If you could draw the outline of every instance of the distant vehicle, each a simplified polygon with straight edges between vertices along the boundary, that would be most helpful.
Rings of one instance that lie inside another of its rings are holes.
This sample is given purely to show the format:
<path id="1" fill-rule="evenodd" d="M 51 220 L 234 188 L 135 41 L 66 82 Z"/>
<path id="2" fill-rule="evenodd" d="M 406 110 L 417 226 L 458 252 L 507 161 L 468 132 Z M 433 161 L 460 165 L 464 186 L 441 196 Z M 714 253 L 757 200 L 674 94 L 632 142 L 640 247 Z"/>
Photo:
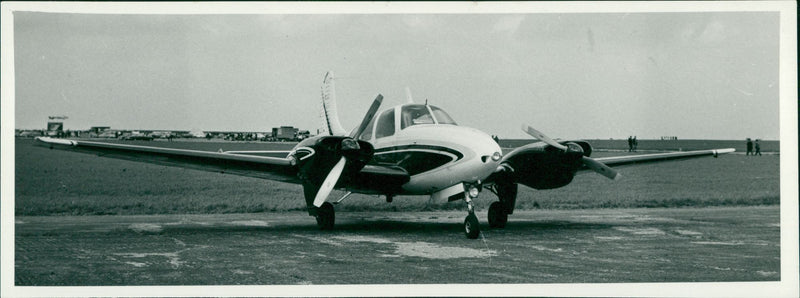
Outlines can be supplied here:
<path id="1" fill-rule="evenodd" d="M 130 134 L 125 134 L 118 139 L 123 140 L 137 140 L 152 141 L 154 138 L 151 136 L 147 135 L 137 132 L 133 132 Z"/>
<path id="2" fill-rule="evenodd" d="M 112 130 L 106 130 L 96 136 L 98 138 L 117 138 L 118 136 L 118 131 Z"/>
<path id="3" fill-rule="evenodd" d="M 170 135 L 171 137 L 171 132 L 163 131 L 155 131 L 150 134 L 149 135 L 154 138 L 168 138 Z"/>
<path id="4" fill-rule="evenodd" d="M 38 131 L 22 131 L 16 136 L 19 137 L 27 138 L 30 137 L 37 137 L 42 135 L 42 132 Z"/>
<path id="5" fill-rule="evenodd" d="M 327 132 L 302 141 L 290 151 L 243 151 L 215 152 L 46 138 L 36 138 L 47 147 L 90 153 L 112 153 L 103 156 L 274 180 L 302 185 L 308 213 L 316 218 L 317 224 L 323 230 L 333 229 L 335 218 L 333 203 L 341 203 L 351 192 L 383 195 L 389 203 L 398 195 L 419 196 L 424 194 L 437 201 L 465 201 L 468 214 L 464 221 L 463 231 L 468 238 L 475 239 L 480 235 L 479 223 L 474 211 L 473 201 L 484 188 L 498 196 L 488 209 L 488 221 L 491 228 L 504 228 L 515 207 L 519 183 L 534 189 L 553 189 L 569 185 L 578 172 L 593 171 L 610 179 L 618 178 L 618 172 L 610 167 L 712 156 L 731 152 L 735 149 L 725 149 L 591 158 L 592 148 L 588 142 L 580 140 L 554 140 L 528 126 L 523 126 L 523 131 L 539 140 L 504 154 L 498 144 L 487 134 L 476 129 L 460 126 L 443 110 L 435 106 L 410 102 L 377 113 L 383 98 L 379 94 L 368 110 L 360 125 L 348 133 L 341 126 L 328 96 L 323 91 L 323 105 Z M 334 188 L 349 191 L 342 198 L 328 199 Z M 257 156 L 257 153 L 282 153 L 280 157 Z M 332 76 L 329 72 L 322 84 L 332 84 Z"/>
<path id="6" fill-rule="evenodd" d="M 296 139 L 299 141 L 301 141 L 310 137 L 310 132 L 307 130 L 302 130 L 298 132 L 297 135 Z"/>
<path id="7" fill-rule="evenodd" d="M 206 138 L 207 135 L 201 130 L 198 129 L 190 131 L 187 135 L 186 133 L 185 137 L 194 138 Z"/>
<path id="8" fill-rule="evenodd" d="M 272 129 L 272 136 L 273 140 L 284 142 L 282 141 L 293 141 L 297 140 L 298 129 L 291 126 L 283 126 L 277 127 Z"/>

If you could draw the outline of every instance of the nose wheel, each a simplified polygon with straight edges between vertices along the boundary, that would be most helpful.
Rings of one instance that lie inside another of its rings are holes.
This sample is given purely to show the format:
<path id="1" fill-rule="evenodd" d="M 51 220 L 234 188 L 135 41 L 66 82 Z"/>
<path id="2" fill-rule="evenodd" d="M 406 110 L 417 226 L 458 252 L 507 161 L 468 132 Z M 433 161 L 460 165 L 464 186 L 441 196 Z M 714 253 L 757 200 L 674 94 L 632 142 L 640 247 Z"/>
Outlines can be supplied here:
<path id="1" fill-rule="evenodd" d="M 480 234 L 479 222 L 476 215 L 471 211 L 465 219 L 464 224 L 465 234 L 467 238 L 472 239 L 477 239 Z"/>
<path id="2" fill-rule="evenodd" d="M 480 225 L 477 217 L 474 212 L 474 207 L 472 203 L 472 199 L 477 197 L 480 189 L 474 185 L 469 185 L 465 183 L 464 186 L 465 190 L 465 194 L 464 199 L 467 204 L 468 212 L 468 216 L 465 218 L 464 225 L 465 236 L 470 239 L 476 239 L 480 234 Z"/>

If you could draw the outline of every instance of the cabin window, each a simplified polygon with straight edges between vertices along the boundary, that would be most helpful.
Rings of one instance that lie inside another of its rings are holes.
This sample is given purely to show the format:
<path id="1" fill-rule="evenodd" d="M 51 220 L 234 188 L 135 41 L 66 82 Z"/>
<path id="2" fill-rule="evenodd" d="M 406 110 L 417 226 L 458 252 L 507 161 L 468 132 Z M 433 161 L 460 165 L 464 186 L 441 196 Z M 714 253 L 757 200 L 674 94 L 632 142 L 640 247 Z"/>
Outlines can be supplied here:
<path id="1" fill-rule="evenodd" d="M 380 138 L 390 136 L 394 134 L 395 130 L 394 108 L 386 111 L 380 115 L 377 122 L 377 126 L 375 132 L 375 137 Z"/>
<path id="2" fill-rule="evenodd" d="M 426 124 L 434 124 L 433 118 L 430 113 L 428 109 L 425 105 L 408 105 L 402 107 L 401 130 L 413 125 Z"/>
<path id="3" fill-rule="evenodd" d="M 434 106 L 430 106 L 431 109 L 438 124 L 446 124 L 457 125 L 457 124 L 446 112 L 439 108 Z"/>

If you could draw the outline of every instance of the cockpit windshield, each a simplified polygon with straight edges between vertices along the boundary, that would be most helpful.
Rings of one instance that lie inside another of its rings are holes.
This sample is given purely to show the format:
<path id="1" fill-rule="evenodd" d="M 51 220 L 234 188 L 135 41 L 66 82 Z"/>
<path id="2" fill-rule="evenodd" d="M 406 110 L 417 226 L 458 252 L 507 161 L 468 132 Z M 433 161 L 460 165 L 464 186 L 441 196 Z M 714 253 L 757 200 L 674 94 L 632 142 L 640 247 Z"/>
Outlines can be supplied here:
<path id="1" fill-rule="evenodd" d="M 443 110 L 433 106 L 423 105 L 407 105 L 402 107 L 401 117 L 401 129 L 404 129 L 410 126 L 424 124 L 448 124 L 457 125 Z M 431 113 L 432 110 L 433 116 Z"/>
<path id="2" fill-rule="evenodd" d="M 435 118 L 438 124 L 444 124 L 457 125 L 457 124 L 446 112 L 439 108 L 434 106 L 429 106 L 430 108 L 433 112 Z"/>
<path id="3" fill-rule="evenodd" d="M 401 130 L 413 125 L 426 124 L 434 124 L 433 118 L 425 105 L 407 105 L 402 107 Z"/>

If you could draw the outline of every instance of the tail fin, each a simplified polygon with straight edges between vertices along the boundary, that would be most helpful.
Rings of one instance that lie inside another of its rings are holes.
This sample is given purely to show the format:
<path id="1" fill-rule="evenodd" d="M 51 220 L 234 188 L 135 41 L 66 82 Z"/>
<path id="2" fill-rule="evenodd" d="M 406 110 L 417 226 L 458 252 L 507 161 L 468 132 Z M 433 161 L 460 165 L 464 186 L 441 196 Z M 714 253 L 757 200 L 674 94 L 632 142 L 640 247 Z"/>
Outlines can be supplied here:
<path id="1" fill-rule="evenodd" d="M 412 104 L 414 103 L 411 92 L 408 86 L 407 88 L 406 86 L 405 90 L 407 101 L 407 103 Z"/>
<path id="2" fill-rule="evenodd" d="M 343 135 L 347 134 L 347 131 L 343 129 L 339 121 L 336 104 L 334 78 L 333 73 L 329 71 L 326 73 L 321 90 L 322 90 L 322 105 L 321 116 L 323 124 L 319 132 L 320 135 Z"/>

